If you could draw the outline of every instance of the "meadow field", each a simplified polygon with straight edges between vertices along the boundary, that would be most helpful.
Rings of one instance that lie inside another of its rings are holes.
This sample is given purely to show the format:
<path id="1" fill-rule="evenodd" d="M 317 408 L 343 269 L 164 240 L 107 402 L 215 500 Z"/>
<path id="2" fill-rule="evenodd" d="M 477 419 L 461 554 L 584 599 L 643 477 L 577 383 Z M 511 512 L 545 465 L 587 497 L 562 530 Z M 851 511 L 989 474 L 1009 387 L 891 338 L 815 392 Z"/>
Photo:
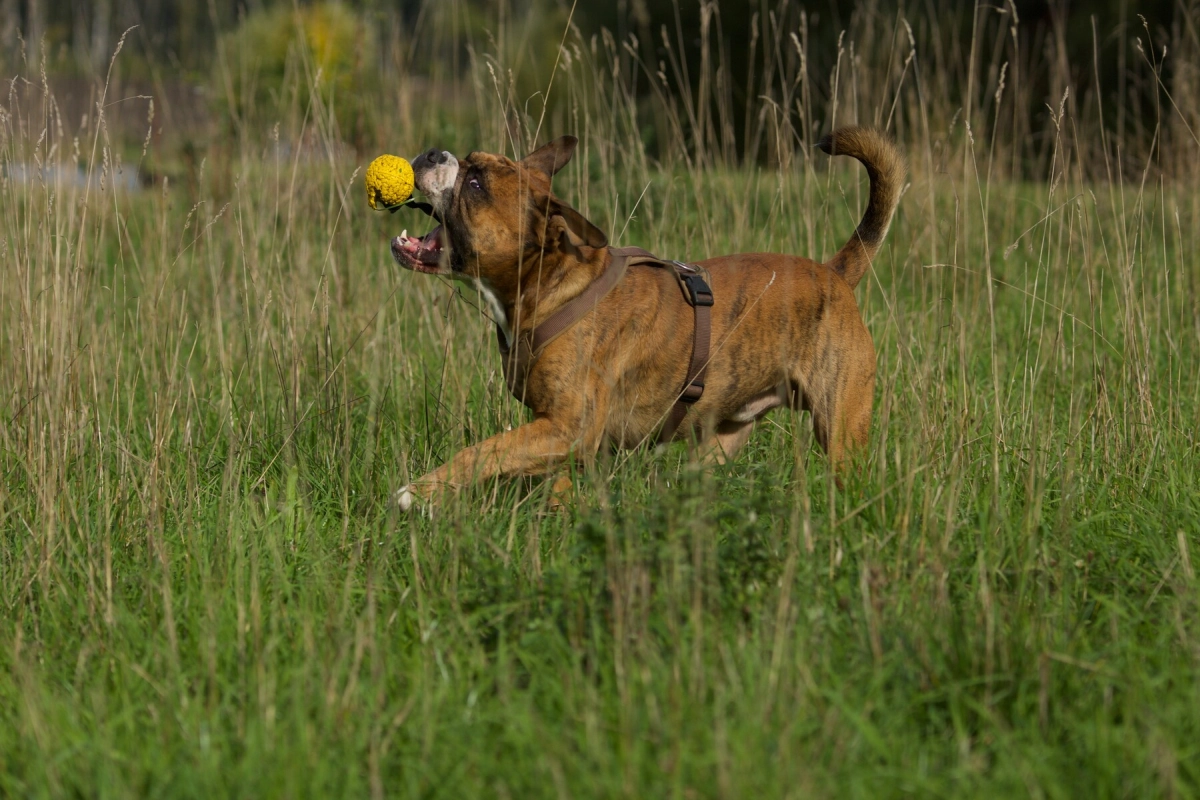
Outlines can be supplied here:
<path id="1" fill-rule="evenodd" d="M 47 76 L 19 65 L 0 94 L 0 795 L 18 797 L 1043 797 L 1195 797 L 1200 794 L 1200 311 L 1200 80 L 1194 27 L 1163 47 L 1151 25 L 1097 32 L 1095 63 L 1067 64 L 1052 40 L 1032 55 L 1017 51 L 1012 16 L 980 4 L 962 41 L 939 32 L 937 14 L 861 13 L 842 32 L 804 16 L 757 13 L 751 115 L 736 123 L 719 45 L 685 81 L 670 48 L 658 66 L 627 41 L 561 24 L 550 65 L 535 75 L 512 68 L 524 22 L 500 18 L 457 77 L 391 76 L 373 113 L 366 153 L 353 149 L 314 54 L 296 49 L 272 112 L 230 115 L 229 128 L 191 148 L 185 167 L 154 169 L 164 104 L 120 86 L 121 52 L 98 75 L 84 114 L 66 115 Z M 575 488 L 564 510 L 550 509 L 548 480 L 495 480 L 464 491 L 433 518 L 398 513 L 391 494 L 462 447 L 528 417 L 506 391 L 485 304 L 463 287 L 398 269 L 387 240 L 429 224 L 419 213 L 372 213 L 363 197 L 362 169 L 378 151 L 411 156 L 430 146 L 520 155 L 564 132 L 582 141 L 555 189 L 620 243 L 685 260 L 747 250 L 829 257 L 850 235 L 866 202 L 866 175 L 858 163 L 820 155 L 812 145 L 831 127 L 853 122 L 888 129 L 906 154 L 911 176 L 885 246 L 856 293 L 879 356 L 871 452 L 839 490 L 803 414 L 775 411 L 731 464 L 702 470 L 684 446 L 602 454 L 593 466 L 572 466 Z M 836 60 L 817 75 L 804 54 L 812 36 L 839 41 Z M 1122 39 L 1120 87 L 1103 78 L 1114 40 Z"/>

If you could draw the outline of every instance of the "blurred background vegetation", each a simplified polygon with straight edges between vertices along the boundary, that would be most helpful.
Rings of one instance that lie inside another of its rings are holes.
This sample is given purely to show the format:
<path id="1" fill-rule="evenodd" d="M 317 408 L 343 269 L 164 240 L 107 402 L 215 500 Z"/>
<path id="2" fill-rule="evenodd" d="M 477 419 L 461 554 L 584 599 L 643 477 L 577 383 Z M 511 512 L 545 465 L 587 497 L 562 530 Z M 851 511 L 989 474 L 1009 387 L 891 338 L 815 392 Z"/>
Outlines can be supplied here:
<path id="1" fill-rule="evenodd" d="M 615 63 L 608 65 L 640 102 L 652 103 L 666 86 L 686 105 L 692 155 L 729 161 L 774 161 L 778 156 L 757 124 L 772 102 L 790 116 L 803 115 L 802 99 L 786 106 L 786 76 L 817 75 L 816 86 L 830 85 L 839 63 L 859 65 L 867 73 L 891 60 L 899 68 L 917 40 L 946 97 L 976 96 L 984 113 L 989 95 L 1018 84 L 1023 108 L 1013 114 L 1014 128 L 991 133 L 1027 144 L 1014 153 L 1014 169 L 1042 173 L 1037 144 L 1063 100 L 1084 111 L 1102 101 L 1112 109 L 1105 124 L 1130 150 L 1169 146 L 1173 135 L 1195 138 L 1197 108 L 1181 101 L 1182 130 L 1159 130 L 1153 118 L 1161 83 L 1175 98 L 1195 98 L 1200 80 L 1200 0 L 1102 0 L 1085 4 L 1056 0 L 1010 0 L 984 5 L 941 0 L 908 1 L 719 3 L 700 0 L 622 0 L 573 4 L 567 0 L 485 0 L 315 3 L 215 0 L 204 3 L 147 0 L 0 0 L 0 75 L 22 75 L 31 89 L 43 71 L 67 121 L 83 119 L 109 72 L 112 54 L 124 35 L 123 56 L 111 65 L 112 97 L 154 97 L 152 129 L 160 169 L 195 169 L 196 153 L 235 138 L 284 139 L 297 128 L 294 115 L 310 115 L 315 129 L 365 156 L 409 141 L 409 135 L 444 136 L 449 146 L 471 137 L 480 81 L 491 81 L 503 100 L 526 110 L 541 103 L 565 41 L 609 43 Z M 678 138 L 652 119 L 641 133 L 652 156 Z M 555 129 L 570 126 L 553 91 L 548 108 Z M 127 150 L 141 147 L 146 130 L 123 130 Z M 910 42 L 898 41 L 899 19 L 910 27 Z M 972 109 L 944 109 L 948 123 Z M 902 139 L 904 119 L 873 121 L 894 126 Z M 325 108 L 309 108 L 314 89 Z M 966 53 L 972 47 L 989 48 L 991 53 Z M 1151 68 L 1130 69 L 1140 59 Z"/>

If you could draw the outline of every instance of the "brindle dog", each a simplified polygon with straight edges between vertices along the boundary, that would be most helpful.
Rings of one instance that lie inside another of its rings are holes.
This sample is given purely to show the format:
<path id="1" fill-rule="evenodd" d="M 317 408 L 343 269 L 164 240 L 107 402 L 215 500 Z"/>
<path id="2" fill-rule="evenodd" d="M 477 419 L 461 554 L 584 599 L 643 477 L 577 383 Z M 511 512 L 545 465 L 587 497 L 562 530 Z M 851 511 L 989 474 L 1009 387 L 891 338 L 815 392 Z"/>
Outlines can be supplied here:
<path id="1" fill-rule="evenodd" d="M 883 241 L 898 202 L 906 167 L 894 145 L 874 130 L 852 127 L 835 130 L 817 145 L 827 153 L 852 156 L 866 165 L 870 180 L 869 202 L 861 223 L 845 245 L 825 264 L 797 256 L 757 253 L 723 256 L 698 262 L 709 274 L 714 302 L 711 311 L 711 351 L 702 398 L 692 406 L 674 438 L 695 438 L 707 457 L 720 462 L 733 456 L 746 442 L 756 421 L 778 405 L 810 410 L 816 437 L 838 475 L 844 474 L 849 457 L 868 443 L 876 366 L 873 342 L 852 293 Z M 586 462 L 605 442 L 628 448 L 653 439 L 683 388 L 693 345 L 693 313 L 670 270 L 634 266 L 590 312 L 550 343 L 529 367 L 521 399 L 534 413 L 533 421 L 460 451 L 448 462 L 397 491 L 401 509 L 433 503 L 441 491 L 496 476 L 533 475 L 552 471 L 572 454 Z M 431 150 L 413 161 L 416 185 L 428 198 L 441 225 L 420 239 L 403 235 L 392 240 L 392 253 L 402 267 L 447 276 L 472 284 L 489 305 L 503 336 L 510 344 L 530 332 L 604 273 L 611 257 L 605 233 L 551 192 L 551 179 L 571 158 L 578 140 L 565 135 L 518 161 L 478 151 L 460 161 L 448 152 Z"/>

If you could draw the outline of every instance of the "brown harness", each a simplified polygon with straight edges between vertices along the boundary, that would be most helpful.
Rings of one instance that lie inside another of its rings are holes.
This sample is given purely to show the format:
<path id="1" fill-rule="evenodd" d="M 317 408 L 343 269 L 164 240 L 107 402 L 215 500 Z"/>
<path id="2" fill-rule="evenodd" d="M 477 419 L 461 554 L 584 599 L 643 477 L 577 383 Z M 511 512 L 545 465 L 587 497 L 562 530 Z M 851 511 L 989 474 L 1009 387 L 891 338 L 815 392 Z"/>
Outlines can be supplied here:
<path id="1" fill-rule="evenodd" d="M 685 299 L 694 309 L 694 324 L 692 354 L 684 385 L 658 435 L 658 442 L 670 441 L 678 429 L 690 406 L 701 398 L 709 359 L 711 331 L 710 309 L 713 304 L 713 295 L 702 268 L 675 261 L 663 261 L 640 247 L 610 248 L 610 263 L 605 272 L 579 295 L 562 306 L 528 335 L 516 335 L 515 347 L 509 347 L 501 328 L 497 324 L 497 338 L 507 385 L 511 393 L 523 403 L 529 372 L 537 358 L 548 344 L 596 308 L 601 300 L 619 283 L 629 266 L 671 267 Z"/>

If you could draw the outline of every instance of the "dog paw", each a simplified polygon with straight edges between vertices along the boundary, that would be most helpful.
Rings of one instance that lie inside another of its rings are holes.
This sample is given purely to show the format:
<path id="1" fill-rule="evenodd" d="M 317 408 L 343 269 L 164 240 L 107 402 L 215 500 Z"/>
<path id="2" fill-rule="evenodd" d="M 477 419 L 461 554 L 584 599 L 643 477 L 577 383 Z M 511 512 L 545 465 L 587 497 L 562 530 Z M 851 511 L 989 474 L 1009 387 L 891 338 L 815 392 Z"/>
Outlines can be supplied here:
<path id="1" fill-rule="evenodd" d="M 552 485 L 549 498 L 547 504 L 547 510 L 551 512 L 566 512 L 569 502 L 570 504 L 573 485 L 572 480 L 566 476 L 560 476 Z"/>
<path id="2" fill-rule="evenodd" d="M 394 501 L 399 510 L 406 513 L 410 511 L 416 503 L 416 497 L 407 484 L 395 492 L 394 497 Z"/>
<path id="3" fill-rule="evenodd" d="M 409 485 L 404 485 L 393 494 L 393 500 L 396 507 L 402 513 L 419 513 L 426 518 L 432 520 L 434 516 L 434 504 L 430 499 L 422 496 Z"/>

